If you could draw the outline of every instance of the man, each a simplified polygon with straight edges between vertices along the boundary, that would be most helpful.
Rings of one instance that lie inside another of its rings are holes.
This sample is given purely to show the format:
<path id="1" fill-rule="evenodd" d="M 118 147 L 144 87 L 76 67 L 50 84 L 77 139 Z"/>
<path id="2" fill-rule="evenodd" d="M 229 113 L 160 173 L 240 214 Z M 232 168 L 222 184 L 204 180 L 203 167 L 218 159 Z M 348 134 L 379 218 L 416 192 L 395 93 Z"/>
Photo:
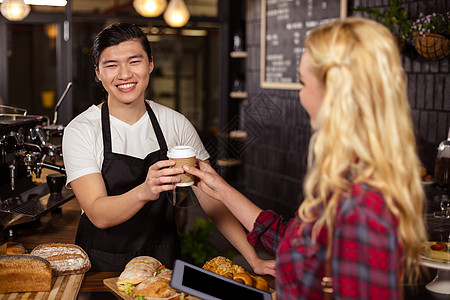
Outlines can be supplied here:
<path id="1" fill-rule="evenodd" d="M 93 271 L 121 271 L 128 261 L 139 255 L 149 255 L 157 258 L 170 268 L 179 256 L 179 242 L 173 214 L 173 207 L 167 192 L 174 189 L 179 179 L 176 175 L 185 172 L 180 168 L 168 168 L 174 165 L 174 161 L 168 160 L 166 155 L 168 148 L 178 145 L 187 145 L 196 149 L 197 159 L 205 161 L 209 156 L 194 128 L 185 117 L 175 111 L 151 101 L 145 100 L 145 92 L 154 66 L 149 42 L 140 28 L 132 24 L 120 23 L 105 27 L 96 37 L 91 51 L 96 74 L 108 94 L 107 100 L 97 106 L 93 105 L 73 120 L 65 129 L 63 140 L 63 153 L 67 175 L 67 183 L 73 190 L 83 211 L 77 233 L 76 241 L 90 256 Z M 274 261 L 262 261 L 247 241 L 242 227 L 223 204 L 201 193 L 196 193 L 201 206 L 222 232 L 243 255 L 258 274 L 274 274 Z"/>

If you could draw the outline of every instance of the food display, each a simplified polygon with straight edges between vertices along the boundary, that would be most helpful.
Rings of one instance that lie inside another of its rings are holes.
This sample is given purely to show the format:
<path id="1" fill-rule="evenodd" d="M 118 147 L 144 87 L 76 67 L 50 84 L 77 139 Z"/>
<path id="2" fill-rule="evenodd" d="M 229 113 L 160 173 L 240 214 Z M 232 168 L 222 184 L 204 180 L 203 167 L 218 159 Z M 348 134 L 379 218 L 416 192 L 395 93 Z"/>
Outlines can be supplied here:
<path id="1" fill-rule="evenodd" d="M 47 244 L 41 244 L 33 249 L 30 254 L 43 258 L 50 262 L 53 275 L 68 275 L 81 274 L 86 272 L 92 267 L 88 256 L 82 248 L 74 244 L 52 243 Z"/>
<path id="2" fill-rule="evenodd" d="M 37 293 L 36 297 L 48 297 L 50 293 L 55 293 L 66 288 L 68 289 L 67 295 L 77 293 L 83 277 L 83 273 L 90 269 L 91 266 L 89 258 L 83 249 L 73 244 L 42 244 L 36 247 L 28 255 L 22 244 L 14 242 L 8 242 L 0 246 L 0 294 L 7 293 Z M 58 275 L 70 275 L 61 277 L 54 279 Z M 62 282 L 70 282 L 69 285 L 62 284 Z"/>
<path id="3" fill-rule="evenodd" d="M 119 277 L 106 279 L 104 280 L 104 284 L 114 292 L 124 299 L 132 299 L 139 300 L 156 299 L 179 300 L 183 299 L 188 300 L 194 300 L 199 298 L 197 298 L 187 295 L 172 288 L 170 286 L 172 271 L 164 266 L 160 261 L 153 257 L 147 256 L 138 256 L 128 262 Z"/>
<path id="4" fill-rule="evenodd" d="M 422 253 L 425 257 L 442 261 L 450 262 L 450 243 L 446 242 L 424 242 L 422 245 Z"/>
<path id="5" fill-rule="evenodd" d="M 180 293 L 170 287 L 171 270 L 165 268 L 160 261 L 155 258 L 148 256 L 138 256 L 129 261 L 125 267 L 124 271 L 120 275 L 116 283 L 117 288 L 127 294 L 131 295 L 136 299 L 143 300 L 157 298 L 166 298 L 175 296 Z"/>
<path id="6" fill-rule="evenodd" d="M 222 256 L 218 256 L 208 261 L 203 265 L 203 269 L 205 269 L 215 273 L 256 288 L 268 292 L 269 290 L 269 286 L 267 281 L 263 277 L 259 276 L 253 275 L 246 271 L 240 266 L 235 264 L 230 260 Z"/>
<path id="7" fill-rule="evenodd" d="M 172 278 L 172 270 L 168 269 L 157 259 L 149 256 L 138 256 L 128 262 L 119 277 L 104 279 L 104 284 L 123 299 L 147 300 L 154 299 L 180 300 L 199 299 L 186 294 L 172 288 L 170 285 Z M 268 282 L 263 277 L 254 275 L 248 272 L 242 267 L 234 263 L 230 260 L 222 256 L 218 256 L 206 262 L 202 268 L 215 273 L 256 288 L 266 292 L 270 292 Z"/>
<path id="8" fill-rule="evenodd" d="M 31 292 L 50 291 L 52 286 L 52 274 L 50 262 L 40 257 L 29 255 L 22 254 L 18 255 L 6 255 L 0 256 L 0 293 L 10 293 Z"/>

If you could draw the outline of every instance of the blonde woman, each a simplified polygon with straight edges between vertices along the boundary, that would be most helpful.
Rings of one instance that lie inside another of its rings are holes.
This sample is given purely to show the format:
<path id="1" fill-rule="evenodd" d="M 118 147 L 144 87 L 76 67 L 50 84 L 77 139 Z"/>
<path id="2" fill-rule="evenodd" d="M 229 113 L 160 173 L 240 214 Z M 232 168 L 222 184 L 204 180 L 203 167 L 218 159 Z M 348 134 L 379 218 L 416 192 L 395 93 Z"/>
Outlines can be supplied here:
<path id="1" fill-rule="evenodd" d="M 206 193 L 223 202 L 249 231 L 248 239 L 254 247 L 263 246 L 276 255 L 276 281 L 277 299 L 321 299 L 326 296 L 320 283 L 327 282 L 334 299 L 401 299 L 403 279 L 414 280 L 419 273 L 419 253 L 421 242 L 427 238 L 422 218 L 424 195 L 420 179 L 418 159 L 407 97 L 406 81 L 395 40 L 387 28 L 371 20 L 356 18 L 349 18 L 322 26 L 312 32 L 305 41 L 306 49 L 299 68 L 300 81 L 303 86 L 299 93 L 301 104 L 309 114 L 314 132 L 310 142 L 309 164 L 304 186 L 305 198 L 294 218 L 287 221 L 272 211 L 263 211 L 225 182 L 208 164 L 200 163 L 200 169 L 184 167 L 186 171 L 199 178 L 198 186 Z"/>

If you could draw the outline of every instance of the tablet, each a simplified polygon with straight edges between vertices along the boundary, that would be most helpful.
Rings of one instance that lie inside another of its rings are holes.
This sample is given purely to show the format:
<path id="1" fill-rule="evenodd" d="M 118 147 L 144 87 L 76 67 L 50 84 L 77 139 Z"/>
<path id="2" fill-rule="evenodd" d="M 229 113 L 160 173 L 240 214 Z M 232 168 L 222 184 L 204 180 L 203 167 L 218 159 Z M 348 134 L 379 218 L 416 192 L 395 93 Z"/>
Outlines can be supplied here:
<path id="1" fill-rule="evenodd" d="M 272 300 L 271 294 L 228 278 L 206 270 L 188 263 L 181 260 L 176 260 L 172 275 L 170 286 L 175 289 L 205 300 L 226 300 L 230 299 L 263 300 Z"/>

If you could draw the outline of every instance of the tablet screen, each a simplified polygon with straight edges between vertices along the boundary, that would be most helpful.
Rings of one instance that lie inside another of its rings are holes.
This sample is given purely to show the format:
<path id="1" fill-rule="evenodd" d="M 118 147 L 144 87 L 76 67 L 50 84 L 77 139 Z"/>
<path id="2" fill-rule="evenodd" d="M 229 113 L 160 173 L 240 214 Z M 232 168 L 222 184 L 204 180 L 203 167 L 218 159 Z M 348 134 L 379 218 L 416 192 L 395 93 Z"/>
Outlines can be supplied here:
<path id="1" fill-rule="evenodd" d="M 175 266 L 172 277 L 171 284 L 173 288 L 203 299 L 221 299 L 226 300 L 231 299 L 272 300 L 271 294 L 255 288 L 203 269 L 185 262 L 177 260 Z"/>

